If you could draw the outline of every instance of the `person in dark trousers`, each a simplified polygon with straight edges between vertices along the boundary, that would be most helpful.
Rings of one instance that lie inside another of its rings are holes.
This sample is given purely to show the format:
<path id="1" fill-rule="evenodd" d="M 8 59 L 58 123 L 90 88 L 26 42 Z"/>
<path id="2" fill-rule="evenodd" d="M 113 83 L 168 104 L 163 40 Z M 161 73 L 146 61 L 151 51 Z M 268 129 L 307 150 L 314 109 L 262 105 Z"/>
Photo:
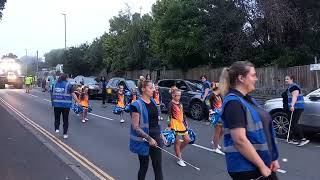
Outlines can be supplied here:
<path id="1" fill-rule="evenodd" d="M 289 134 L 289 139 L 288 143 L 296 145 L 300 147 L 305 145 L 309 143 L 310 141 L 305 138 L 304 139 L 304 134 L 302 129 L 299 123 L 300 118 L 304 110 L 304 98 L 302 94 L 300 86 L 298 84 L 294 83 L 294 76 L 290 75 L 292 76 L 287 76 L 285 77 L 285 81 L 288 86 L 286 90 L 282 95 L 284 104 L 284 108 L 287 112 L 288 118 L 291 118 L 291 114 L 292 115 L 291 126 Z"/>
<path id="2" fill-rule="evenodd" d="M 210 88 L 211 90 L 211 85 L 209 81 L 207 80 L 207 76 L 204 75 L 200 77 L 203 87 L 201 97 L 203 102 L 204 100 L 205 102 L 205 99 L 209 96 L 211 91 Z"/>
<path id="3" fill-rule="evenodd" d="M 255 90 L 255 84 L 257 80 L 255 69 L 253 64 L 247 61 L 239 61 L 232 64 L 229 68 L 225 68 L 222 73 L 219 87 L 224 98 L 222 109 L 222 114 L 224 137 L 224 150 L 226 159 L 227 169 L 233 180 L 249 180 L 253 179 L 268 180 L 278 180 L 276 172 L 280 167 L 278 162 L 279 154 L 275 139 L 275 134 L 270 114 L 260 107 L 253 98 L 248 95 L 251 92 Z"/>
<path id="4" fill-rule="evenodd" d="M 102 90 L 102 101 L 103 107 L 106 107 L 105 103 L 106 105 L 106 90 L 107 82 L 104 76 L 102 76 L 100 80 L 100 87 Z"/>
<path id="5" fill-rule="evenodd" d="M 69 113 L 72 103 L 72 98 L 76 99 L 76 95 L 72 92 L 72 85 L 67 82 L 67 77 L 65 74 L 61 74 L 58 80 L 55 84 L 53 84 L 51 92 L 51 97 L 52 105 L 54 108 L 55 124 L 54 122 L 55 132 L 59 134 L 60 121 L 60 117 L 62 113 L 63 123 L 63 138 L 66 139 L 68 138 L 68 129 L 69 123 L 68 119 Z"/>
<path id="6" fill-rule="evenodd" d="M 151 81 L 146 80 L 142 79 L 143 80 L 139 80 L 139 85 L 138 85 L 141 97 L 131 105 L 131 118 L 130 143 L 130 151 L 138 155 L 140 166 L 138 174 L 138 180 L 143 180 L 145 179 L 149 164 L 149 157 L 151 157 L 153 169 L 154 170 L 155 180 L 163 180 L 162 165 L 162 152 L 157 146 L 162 147 L 163 143 L 167 144 L 166 143 L 165 139 L 161 133 L 161 129 L 159 123 L 158 114 L 158 110 L 155 102 L 152 98 L 153 94 L 153 89 Z"/>

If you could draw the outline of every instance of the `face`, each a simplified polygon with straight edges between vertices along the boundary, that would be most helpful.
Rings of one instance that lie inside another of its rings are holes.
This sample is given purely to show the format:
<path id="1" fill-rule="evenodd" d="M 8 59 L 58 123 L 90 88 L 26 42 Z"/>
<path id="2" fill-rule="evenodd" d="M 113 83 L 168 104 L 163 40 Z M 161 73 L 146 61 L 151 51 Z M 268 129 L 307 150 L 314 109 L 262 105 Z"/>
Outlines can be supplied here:
<path id="1" fill-rule="evenodd" d="M 159 89 L 159 86 L 156 85 L 155 87 L 155 91 L 157 91 L 158 93 Z"/>
<path id="2" fill-rule="evenodd" d="M 205 82 L 206 80 L 205 76 L 204 78 L 203 76 L 201 79 L 202 82 Z"/>
<path id="3" fill-rule="evenodd" d="M 123 86 L 119 86 L 119 93 L 122 94 L 123 94 L 124 91 L 124 87 Z"/>
<path id="4" fill-rule="evenodd" d="M 153 95 L 153 90 L 154 92 L 153 86 L 151 82 L 149 82 L 144 89 L 143 87 L 142 90 L 143 94 L 147 95 L 148 97 L 152 97 Z"/>
<path id="5" fill-rule="evenodd" d="M 173 94 L 172 95 L 173 100 L 179 102 L 181 98 L 181 92 L 179 91 L 177 91 Z"/>
<path id="6" fill-rule="evenodd" d="M 248 93 L 253 91 L 255 90 L 255 86 L 257 79 L 258 81 L 256 74 L 255 68 L 254 67 L 250 67 L 250 69 L 249 73 L 245 76 L 240 75 L 238 78 L 239 78 L 239 80 L 245 88 L 246 89 Z"/>
<path id="7" fill-rule="evenodd" d="M 292 84 L 293 82 L 293 80 L 289 77 L 291 76 L 286 76 L 285 79 L 286 84 Z"/>

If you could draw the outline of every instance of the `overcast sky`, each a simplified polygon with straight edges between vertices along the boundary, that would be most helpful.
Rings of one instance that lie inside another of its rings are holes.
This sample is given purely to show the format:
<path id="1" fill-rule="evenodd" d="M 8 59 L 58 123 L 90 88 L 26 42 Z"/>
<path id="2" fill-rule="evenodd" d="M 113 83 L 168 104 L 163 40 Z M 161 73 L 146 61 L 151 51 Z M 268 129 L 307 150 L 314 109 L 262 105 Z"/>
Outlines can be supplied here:
<path id="1" fill-rule="evenodd" d="M 20 57 L 25 55 L 26 48 L 29 56 L 35 56 L 37 50 L 39 50 L 39 57 L 52 49 L 64 48 L 64 20 L 61 14 L 64 11 L 67 15 L 67 47 L 78 45 L 85 42 L 92 42 L 93 39 L 100 36 L 109 29 L 109 19 L 118 14 L 119 10 L 126 10 L 126 2 L 131 8 L 131 13 L 140 12 L 140 7 L 142 7 L 142 13 L 147 13 L 151 12 L 151 6 L 157 0 L 69 0 L 7 0 L 2 19 L 0 22 L 0 56 L 12 52 Z"/>

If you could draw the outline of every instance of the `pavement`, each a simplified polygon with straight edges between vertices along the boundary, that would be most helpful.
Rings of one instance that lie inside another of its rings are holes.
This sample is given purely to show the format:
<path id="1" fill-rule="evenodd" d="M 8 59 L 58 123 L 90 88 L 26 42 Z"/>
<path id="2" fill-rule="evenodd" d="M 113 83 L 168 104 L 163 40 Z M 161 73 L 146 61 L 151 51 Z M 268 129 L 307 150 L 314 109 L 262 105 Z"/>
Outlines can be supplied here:
<path id="1" fill-rule="evenodd" d="M 60 167 L 67 167 L 54 171 L 62 174 L 71 173 L 70 178 L 77 179 L 111 179 L 130 180 L 137 179 L 138 164 L 138 157 L 130 152 L 128 147 L 129 141 L 130 116 L 125 114 L 125 124 L 120 124 L 119 117 L 112 113 L 113 104 L 107 104 L 106 108 L 102 107 L 100 100 L 91 100 L 90 102 L 93 107 L 93 112 L 88 116 L 89 120 L 87 123 L 83 124 L 78 116 L 71 112 L 69 118 L 69 139 L 63 139 L 61 134 L 55 134 L 53 124 L 54 120 L 53 111 L 50 101 L 50 97 L 48 93 L 44 93 L 37 89 L 33 89 L 30 94 L 26 94 L 23 90 L 9 89 L 4 89 L 0 91 L 0 104 L 3 105 L 8 112 L 0 109 L 0 119 L 1 127 L 3 127 L 4 119 L 11 119 L 10 121 L 26 125 L 15 131 L 28 133 L 30 138 L 21 143 L 23 147 L 28 147 L 30 139 L 38 143 L 29 147 L 35 149 L 45 149 L 49 156 L 56 159 L 56 163 L 61 163 Z M 197 136 L 196 144 L 188 146 L 183 153 L 184 160 L 202 169 L 198 171 L 189 166 L 183 168 L 178 166 L 175 159 L 167 154 L 163 152 L 163 167 L 164 179 L 169 180 L 192 180 L 196 179 L 203 180 L 215 179 L 220 180 L 227 180 L 231 179 L 227 173 L 224 156 L 214 153 L 211 149 L 211 141 L 213 133 L 213 128 L 206 123 L 189 119 L 189 125 L 196 132 Z M 319 164 L 320 160 L 320 137 L 312 137 L 312 142 L 304 147 L 298 147 L 288 144 L 282 140 L 278 140 L 280 155 L 279 163 L 280 162 L 282 173 L 278 173 L 279 179 L 288 180 L 320 180 Z M 37 154 L 25 156 L 17 156 L 19 161 L 26 161 L 28 158 L 33 159 L 42 160 Z M 42 168 L 54 166 L 54 161 L 49 158 L 48 161 L 40 163 Z M 151 163 L 146 179 L 154 179 Z M 3 150 L 11 152 L 13 148 L 22 151 L 23 148 L 8 147 Z M 40 171 L 51 177 L 55 174 L 42 170 Z M 2 170 L 6 163 L 0 167 L 0 177 L 2 177 Z M 36 164 L 31 163 L 29 168 L 37 168 Z M 18 167 L 16 169 L 14 164 L 12 171 L 20 171 Z M 166 148 L 169 152 L 173 152 L 173 147 Z M 4 135 L 0 131 L 1 137 L 11 137 Z M 161 126 L 165 127 L 165 122 L 161 122 Z M 0 153 L 5 154 L 2 149 L 4 148 L 0 148 Z M 26 170 L 25 173 L 34 174 Z M 25 178 L 12 178 L 15 179 L 27 179 Z M 62 179 L 59 177 L 52 179 Z M 42 179 L 51 179 L 49 178 L 39 178 Z M 47 148 L 48 144 L 51 148 Z M 41 137 L 43 141 L 39 140 Z"/>

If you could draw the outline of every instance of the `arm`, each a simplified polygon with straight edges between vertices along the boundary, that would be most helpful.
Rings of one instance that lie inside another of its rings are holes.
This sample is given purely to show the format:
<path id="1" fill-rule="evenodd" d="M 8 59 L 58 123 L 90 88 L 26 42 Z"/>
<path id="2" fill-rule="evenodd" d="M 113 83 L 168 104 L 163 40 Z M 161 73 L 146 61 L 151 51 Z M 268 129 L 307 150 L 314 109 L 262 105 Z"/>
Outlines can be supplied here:
<path id="1" fill-rule="evenodd" d="M 203 99 L 204 101 L 207 96 L 208 96 L 209 92 L 209 88 L 206 88 L 204 94 Z"/>
<path id="2" fill-rule="evenodd" d="M 132 115 L 132 127 L 140 137 L 147 139 L 149 142 L 152 138 L 149 135 L 142 130 L 139 125 L 139 118 L 140 114 L 136 112 L 133 112 Z"/>
<path id="3" fill-rule="evenodd" d="M 299 97 L 299 91 L 298 90 L 294 90 L 292 93 L 292 101 L 290 109 L 291 107 L 295 107 L 294 106 L 297 101 L 298 95 Z"/>
<path id="4" fill-rule="evenodd" d="M 270 175 L 271 171 L 270 170 L 264 163 L 264 162 L 260 157 L 251 143 L 247 138 L 246 136 L 246 132 L 245 128 L 235 128 L 230 130 L 231 136 L 235 144 L 235 147 L 243 156 L 257 167 L 258 167 L 261 172 L 265 177 Z"/>
<path id="5" fill-rule="evenodd" d="M 171 115 L 172 117 L 171 112 L 171 101 L 168 105 L 168 113 L 167 124 L 168 126 L 166 127 L 170 128 L 171 120 Z"/>

